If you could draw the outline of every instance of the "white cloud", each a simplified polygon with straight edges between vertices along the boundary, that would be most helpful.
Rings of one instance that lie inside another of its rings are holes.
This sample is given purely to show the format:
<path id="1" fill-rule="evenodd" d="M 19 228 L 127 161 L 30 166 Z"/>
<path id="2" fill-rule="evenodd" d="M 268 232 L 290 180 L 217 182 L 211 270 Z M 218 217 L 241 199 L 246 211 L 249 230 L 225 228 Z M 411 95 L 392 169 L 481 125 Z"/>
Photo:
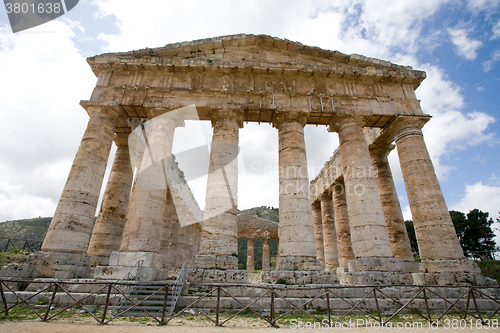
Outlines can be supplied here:
<path id="1" fill-rule="evenodd" d="M 445 156 L 457 150 L 464 150 L 472 146 L 476 146 L 482 143 L 494 144 L 496 139 L 493 134 L 487 132 L 489 125 L 495 122 L 494 118 L 485 113 L 477 112 L 464 113 L 462 110 L 464 106 L 463 96 L 461 95 L 460 88 L 448 79 L 440 68 L 426 64 L 421 67 L 426 70 L 428 77 L 416 91 L 418 97 L 421 101 L 423 112 L 433 116 L 432 120 L 423 129 L 427 146 L 435 167 L 438 177 L 443 180 L 446 179 L 448 173 L 452 167 L 441 163 L 441 157 Z"/>
<path id="2" fill-rule="evenodd" d="M 477 50 L 484 44 L 480 41 L 474 40 L 468 37 L 468 31 L 465 29 L 453 29 L 449 28 L 448 33 L 450 34 L 452 43 L 457 47 L 457 54 L 462 57 L 468 60 L 475 60 L 477 56 Z"/>
<path id="3" fill-rule="evenodd" d="M 490 38 L 493 40 L 500 38 L 500 19 L 494 26 L 492 30 L 493 34 L 494 35 Z"/>
<path id="4" fill-rule="evenodd" d="M 78 52 L 71 39 L 75 36 L 69 24 L 59 21 L 52 21 L 39 28 L 32 29 L 28 32 L 15 34 L 9 33 L 6 26 L 0 28 L 0 72 L 2 76 L 0 83 L 0 90 L 5 98 L 0 99 L 0 112 L 2 116 L 2 129 L 0 133 L 0 181 L 6 186 L 0 186 L 1 205 L 0 210 L 0 220 L 43 215 L 52 215 L 73 158 L 88 120 L 86 113 L 78 104 L 81 99 L 89 98 L 95 78 L 82 56 Z"/>
<path id="5" fill-rule="evenodd" d="M 494 51 L 494 52 L 491 56 L 491 58 L 487 61 L 483 62 L 483 68 L 484 72 L 488 72 L 492 70 L 494 68 L 494 64 L 499 61 L 500 61 L 500 49 L 498 49 Z"/>
<path id="6" fill-rule="evenodd" d="M 471 185 L 466 185 L 464 195 L 460 201 L 452 205 L 450 209 L 461 211 L 467 214 L 470 210 L 477 209 L 490 213 L 490 217 L 496 220 L 500 215 L 500 186 L 484 184 L 481 182 L 477 182 Z M 497 230 L 496 235 L 497 233 L 496 241 L 499 246 L 500 244 L 500 231 Z M 496 228 L 500 227 L 497 222 Z"/>

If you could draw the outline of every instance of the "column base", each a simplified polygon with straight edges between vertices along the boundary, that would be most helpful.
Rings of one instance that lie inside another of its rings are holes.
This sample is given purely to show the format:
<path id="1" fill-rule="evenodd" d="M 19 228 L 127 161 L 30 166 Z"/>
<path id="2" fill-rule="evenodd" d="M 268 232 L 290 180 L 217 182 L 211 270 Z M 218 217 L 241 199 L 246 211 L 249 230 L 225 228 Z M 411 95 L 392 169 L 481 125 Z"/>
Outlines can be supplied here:
<path id="1" fill-rule="evenodd" d="M 105 266 L 109 265 L 109 261 L 110 257 L 108 256 L 99 256 L 91 255 L 90 257 L 91 265 L 92 267 L 101 266 Z"/>
<path id="2" fill-rule="evenodd" d="M 94 278 L 98 279 L 113 280 L 119 280 L 123 279 L 139 260 L 143 260 L 140 277 L 140 280 L 152 281 L 165 279 L 168 275 L 168 270 L 163 267 L 164 258 L 163 255 L 151 252 L 112 252 L 109 261 L 109 266 L 96 266 L 94 274 Z M 136 270 L 132 270 L 132 274 L 136 274 Z"/>
<path id="3" fill-rule="evenodd" d="M 284 257 L 278 257 L 276 265 L 277 270 L 284 271 L 322 271 L 323 267 L 321 263 L 317 258 L 311 257 L 288 256 Z"/>
<path id="4" fill-rule="evenodd" d="M 211 269 L 196 268 L 198 269 L 188 269 L 187 281 L 190 283 L 238 283 L 245 284 L 249 282 L 248 274 L 246 270 L 235 270 L 231 269 L 227 270 Z"/>
<path id="5" fill-rule="evenodd" d="M 401 258 L 387 257 L 388 258 L 368 257 L 353 259 L 348 262 L 348 268 L 340 267 L 336 270 L 341 284 L 366 285 L 376 284 L 397 285 L 413 285 L 412 275 L 406 273 L 404 262 Z"/>
<path id="6" fill-rule="evenodd" d="M 486 277 L 479 273 L 469 273 L 465 272 L 460 273 L 456 272 L 443 272 L 439 273 L 433 272 L 435 273 L 412 273 L 413 280 L 415 285 L 437 285 L 444 286 L 455 285 L 478 286 L 488 286 L 494 287 L 499 285 L 496 280 Z"/>
<path id="7" fill-rule="evenodd" d="M 415 284 L 424 285 L 465 285 L 488 286 L 497 286 L 497 281 L 483 276 L 479 267 L 475 262 L 466 258 L 461 259 L 443 260 L 423 260 L 419 266 L 419 273 L 412 273 Z"/>
<path id="8" fill-rule="evenodd" d="M 84 278 L 90 278 L 92 275 L 92 270 L 90 266 L 90 257 L 85 253 L 78 253 L 80 254 L 71 253 L 37 252 L 29 256 L 25 264 L 10 264 L 4 267 L 0 271 L 0 276 L 23 278 L 54 278 L 61 279 Z"/>
<path id="9" fill-rule="evenodd" d="M 405 270 L 405 271 L 410 274 L 413 273 L 418 273 L 419 271 L 419 262 L 411 261 L 413 262 L 405 261 L 403 262 Z"/>
<path id="10" fill-rule="evenodd" d="M 464 257 L 463 259 L 441 260 L 422 260 L 419 265 L 419 273 L 440 273 L 444 272 L 461 273 L 481 273 L 479 266 L 473 261 Z"/>
<path id="11" fill-rule="evenodd" d="M 238 266 L 238 258 L 232 255 L 195 255 L 195 267 L 202 269 L 218 269 L 237 270 Z"/>
<path id="12" fill-rule="evenodd" d="M 277 271 L 261 272 L 261 281 L 265 283 L 293 285 L 318 284 L 339 284 L 339 279 L 335 273 L 330 271 L 315 270 L 313 271 L 289 271 L 281 270 Z"/>

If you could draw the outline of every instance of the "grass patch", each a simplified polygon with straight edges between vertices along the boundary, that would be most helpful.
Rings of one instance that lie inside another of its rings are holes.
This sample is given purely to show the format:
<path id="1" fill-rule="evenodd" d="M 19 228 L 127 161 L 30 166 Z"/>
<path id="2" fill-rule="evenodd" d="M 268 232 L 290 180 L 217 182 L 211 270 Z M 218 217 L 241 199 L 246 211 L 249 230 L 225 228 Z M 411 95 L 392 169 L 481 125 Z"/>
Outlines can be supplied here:
<path id="1" fill-rule="evenodd" d="M 27 260 L 28 254 L 24 254 L 20 249 L 14 248 L 13 250 L 8 252 L 4 252 L 0 251 L 0 268 L 8 264 L 13 263 L 23 263 Z"/>
<path id="2" fill-rule="evenodd" d="M 497 261 L 476 261 L 476 262 L 481 270 L 482 275 L 496 280 L 499 284 L 500 286 L 500 261 L 496 260 Z"/>

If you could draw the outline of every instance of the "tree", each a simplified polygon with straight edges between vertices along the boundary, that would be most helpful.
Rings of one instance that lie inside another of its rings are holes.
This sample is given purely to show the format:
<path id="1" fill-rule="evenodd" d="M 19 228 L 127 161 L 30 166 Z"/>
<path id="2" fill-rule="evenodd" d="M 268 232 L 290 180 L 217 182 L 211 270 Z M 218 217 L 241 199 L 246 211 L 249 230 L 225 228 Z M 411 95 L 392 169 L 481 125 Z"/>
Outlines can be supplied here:
<path id="1" fill-rule="evenodd" d="M 489 213 L 475 209 L 470 211 L 467 215 L 459 211 L 451 211 L 449 212 L 455 228 L 457 235 L 465 256 L 469 257 L 478 258 L 481 260 L 494 260 L 493 253 L 498 250 L 494 240 L 495 235 L 492 226 L 494 222 L 491 218 L 488 219 Z M 415 256 L 419 254 L 418 246 L 413 221 L 409 220 L 405 222 L 412 250 Z M 496 220 L 500 223 L 500 219 Z"/>
<path id="2" fill-rule="evenodd" d="M 467 215 L 458 211 L 450 211 L 450 215 L 452 219 L 457 235 L 464 252 L 467 257 L 474 257 L 479 258 L 482 260 L 494 260 L 493 253 L 497 248 L 494 239 L 495 235 L 492 229 L 493 219 L 488 219 L 489 213 L 475 209 L 470 211 Z"/>
<path id="3" fill-rule="evenodd" d="M 406 219 L 405 224 L 410 242 L 411 248 L 412 251 L 414 256 L 418 256 L 419 254 L 419 250 L 417 241 L 414 227 L 413 222 L 412 220 L 407 220 Z"/>

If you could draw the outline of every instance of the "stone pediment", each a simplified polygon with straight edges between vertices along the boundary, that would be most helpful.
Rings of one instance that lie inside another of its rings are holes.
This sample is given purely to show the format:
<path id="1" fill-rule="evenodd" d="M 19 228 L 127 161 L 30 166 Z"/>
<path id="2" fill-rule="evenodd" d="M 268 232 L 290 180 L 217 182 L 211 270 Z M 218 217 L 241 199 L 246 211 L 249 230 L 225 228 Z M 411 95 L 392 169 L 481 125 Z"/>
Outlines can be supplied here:
<path id="1" fill-rule="evenodd" d="M 287 71 L 309 72 L 327 76 L 333 74 L 356 77 L 363 76 L 393 81 L 403 81 L 407 83 L 412 83 L 415 89 L 425 77 L 425 72 L 413 70 L 411 66 L 402 66 L 385 61 L 356 54 L 349 55 L 336 51 L 325 50 L 317 47 L 306 46 L 300 43 L 265 35 L 255 35 L 239 34 L 171 44 L 157 48 L 149 48 L 133 51 L 103 54 L 88 58 L 88 62 L 97 76 L 103 71 L 116 70 L 121 71 L 146 70 L 155 70 L 164 67 L 198 67 L 244 71 L 260 72 L 279 71 L 283 74 Z"/>

